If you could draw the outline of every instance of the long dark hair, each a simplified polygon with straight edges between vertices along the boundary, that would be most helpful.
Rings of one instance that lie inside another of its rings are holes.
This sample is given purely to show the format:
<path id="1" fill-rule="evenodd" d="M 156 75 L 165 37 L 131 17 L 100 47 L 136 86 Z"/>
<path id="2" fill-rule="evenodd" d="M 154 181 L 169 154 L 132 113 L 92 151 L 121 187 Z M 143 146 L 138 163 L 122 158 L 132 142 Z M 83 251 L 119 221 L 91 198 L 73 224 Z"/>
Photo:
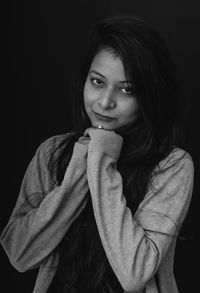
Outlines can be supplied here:
<path id="1" fill-rule="evenodd" d="M 88 43 L 88 49 L 81 64 L 77 77 L 73 93 L 74 102 L 75 131 L 71 137 L 63 141 L 55 151 L 49 162 L 49 167 L 55 180 L 60 184 L 72 155 L 74 144 L 83 133 L 85 129 L 92 126 L 84 108 L 83 99 L 83 90 L 90 66 L 96 54 L 102 49 L 112 50 L 121 60 L 124 66 L 127 77 L 133 81 L 136 96 L 138 101 L 140 112 L 138 119 L 134 124 L 117 131 L 124 139 L 123 147 L 118 164 L 118 169 L 123 179 L 123 193 L 127 200 L 127 204 L 133 215 L 143 199 L 150 184 L 155 166 L 170 153 L 175 146 L 180 146 L 182 137 L 180 133 L 180 106 L 175 67 L 168 49 L 160 35 L 140 18 L 129 15 L 111 16 L 98 22 L 92 28 Z M 90 196 L 88 196 L 88 203 L 84 211 L 73 225 L 59 246 L 62 256 L 58 270 L 62 278 L 64 273 L 64 283 L 70 292 L 79 292 L 75 283 L 80 283 L 78 276 L 85 263 L 89 266 L 92 254 L 98 264 L 95 268 L 91 267 L 95 274 L 90 276 L 91 292 L 122 292 L 108 262 L 99 237 L 92 209 Z M 95 235 L 90 243 L 90 251 L 84 251 L 85 258 L 80 255 L 81 248 L 83 243 L 81 228 L 84 218 L 89 230 L 93 228 L 93 233 L 87 235 Z M 73 262 L 78 256 L 79 262 Z M 69 247 L 72 242 L 73 249 Z"/>

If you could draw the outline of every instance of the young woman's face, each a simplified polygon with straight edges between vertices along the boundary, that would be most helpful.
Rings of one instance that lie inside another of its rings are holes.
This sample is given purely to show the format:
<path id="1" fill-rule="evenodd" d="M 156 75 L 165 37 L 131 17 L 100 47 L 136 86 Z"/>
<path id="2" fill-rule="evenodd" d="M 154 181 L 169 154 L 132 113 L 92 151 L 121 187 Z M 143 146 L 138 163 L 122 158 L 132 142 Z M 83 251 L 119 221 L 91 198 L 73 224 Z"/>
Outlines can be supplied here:
<path id="1" fill-rule="evenodd" d="M 84 88 L 84 103 L 85 109 L 93 127 L 97 127 L 100 125 L 107 130 L 116 130 L 135 121 L 137 117 L 139 108 L 136 97 L 133 90 L 133 86 L 132 82 L 126 79 L 123 65 L 120 58 L 110 51 L 103 48 L 94 58 L 90 68 Z"/>

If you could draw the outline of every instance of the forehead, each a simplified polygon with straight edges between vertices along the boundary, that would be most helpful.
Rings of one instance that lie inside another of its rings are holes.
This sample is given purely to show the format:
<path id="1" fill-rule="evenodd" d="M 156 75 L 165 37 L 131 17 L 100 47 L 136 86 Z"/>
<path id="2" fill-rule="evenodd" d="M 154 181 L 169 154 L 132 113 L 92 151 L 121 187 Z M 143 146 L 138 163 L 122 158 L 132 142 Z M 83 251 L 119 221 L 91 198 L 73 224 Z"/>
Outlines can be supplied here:
<path id="1" fill-rule="evenodd" d="M 125 73 L 123 64 L 120 58 L 113 52 L 107 49 L 101 49 L 94 58 L 91 65 L 90 70 L 90 71 L 94 70 L 94 71 L 98 72 L 103 75 L 107 78 L 111 78 L 117 81 L 125 80 Z"/>

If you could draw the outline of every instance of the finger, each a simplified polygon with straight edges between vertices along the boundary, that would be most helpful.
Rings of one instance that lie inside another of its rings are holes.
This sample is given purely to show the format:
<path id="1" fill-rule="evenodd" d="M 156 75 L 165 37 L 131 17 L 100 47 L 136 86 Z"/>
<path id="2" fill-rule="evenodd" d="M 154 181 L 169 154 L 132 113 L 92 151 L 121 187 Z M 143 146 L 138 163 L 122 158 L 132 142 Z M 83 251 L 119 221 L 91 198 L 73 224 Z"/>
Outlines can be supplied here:
<path id="1" fill-rule="evenodd" d="M 79 138 L 78 141 L 79 143 L 86 144 L 90 141 L 90 137 L 85 137 L 83 136 Z"/>
<path id="2" fill-rule="evenodd" d="M 90 130 L 93 128 L 87 128 L 84 133 L 85 138 L 86 137 L 90 136 Z"/>

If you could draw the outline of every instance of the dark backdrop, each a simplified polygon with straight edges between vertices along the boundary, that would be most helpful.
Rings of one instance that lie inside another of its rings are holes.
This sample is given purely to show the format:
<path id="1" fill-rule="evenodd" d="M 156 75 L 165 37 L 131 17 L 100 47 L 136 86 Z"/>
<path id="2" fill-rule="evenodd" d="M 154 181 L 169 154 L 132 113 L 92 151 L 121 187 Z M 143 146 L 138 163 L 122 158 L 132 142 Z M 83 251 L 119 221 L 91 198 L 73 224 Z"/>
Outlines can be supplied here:
<path id="1" fill-rule="evenodd" d="M 200 117 L 199 113 L 200 83 L 199 71 L 200 65 L 200 21 L 198 0 L 172 0 L 168 1 L 156 0 L 106 0 L 97 1 L 91 0 L 80 0 L 66 1 L 20 0 L 7 2 L 9 5 L 8 9 L 2 11 L 6 16 L 2 27 L 7 36 L 3 41 L 5 52 L 2 56 L 5 77 L 4 86 L 4 149 L 2 155 L 5 162 L 3 169 L 4 175 L 2 183 L 1 204 L 1 230 L 6 225 L 17 198 L 21 182 L 26 168 L 36 149 L 41 142 L 50 136 L 72 130 L 71 102 L 69 96 L 73 73 L 77 65 L 90 25 L 98 18 L 116 13 L 132 13 L 141 16 L 158 29 L 165 39 L 170 49 L 178 68 L 184 114 L 184 124 L 187 135 L 184 148 L 192 155 L 195 166 L 195 181 L 193 198 L 189 212 L 182 231 L 188 236 L 188 241 L 178 241 L 175 260 L 175 273 L 179 288 L 181 293 L 194 292 L 198 282 L 198 275 L 196 271 L 198 246 L 197 242 L 198 218 L 198 198 L 200 187 L 198 180 L 199 176 L 200 141 L 199 136 Z M 5 292 L 11 292 L 15 290 L 28 293 L 32 292 L 37 270 L 21 274 L 10 265 L 4 252 L 1 247 L 0 252 L 2 273 L 1 278 L 1 287 L 6 286 Z"/>

